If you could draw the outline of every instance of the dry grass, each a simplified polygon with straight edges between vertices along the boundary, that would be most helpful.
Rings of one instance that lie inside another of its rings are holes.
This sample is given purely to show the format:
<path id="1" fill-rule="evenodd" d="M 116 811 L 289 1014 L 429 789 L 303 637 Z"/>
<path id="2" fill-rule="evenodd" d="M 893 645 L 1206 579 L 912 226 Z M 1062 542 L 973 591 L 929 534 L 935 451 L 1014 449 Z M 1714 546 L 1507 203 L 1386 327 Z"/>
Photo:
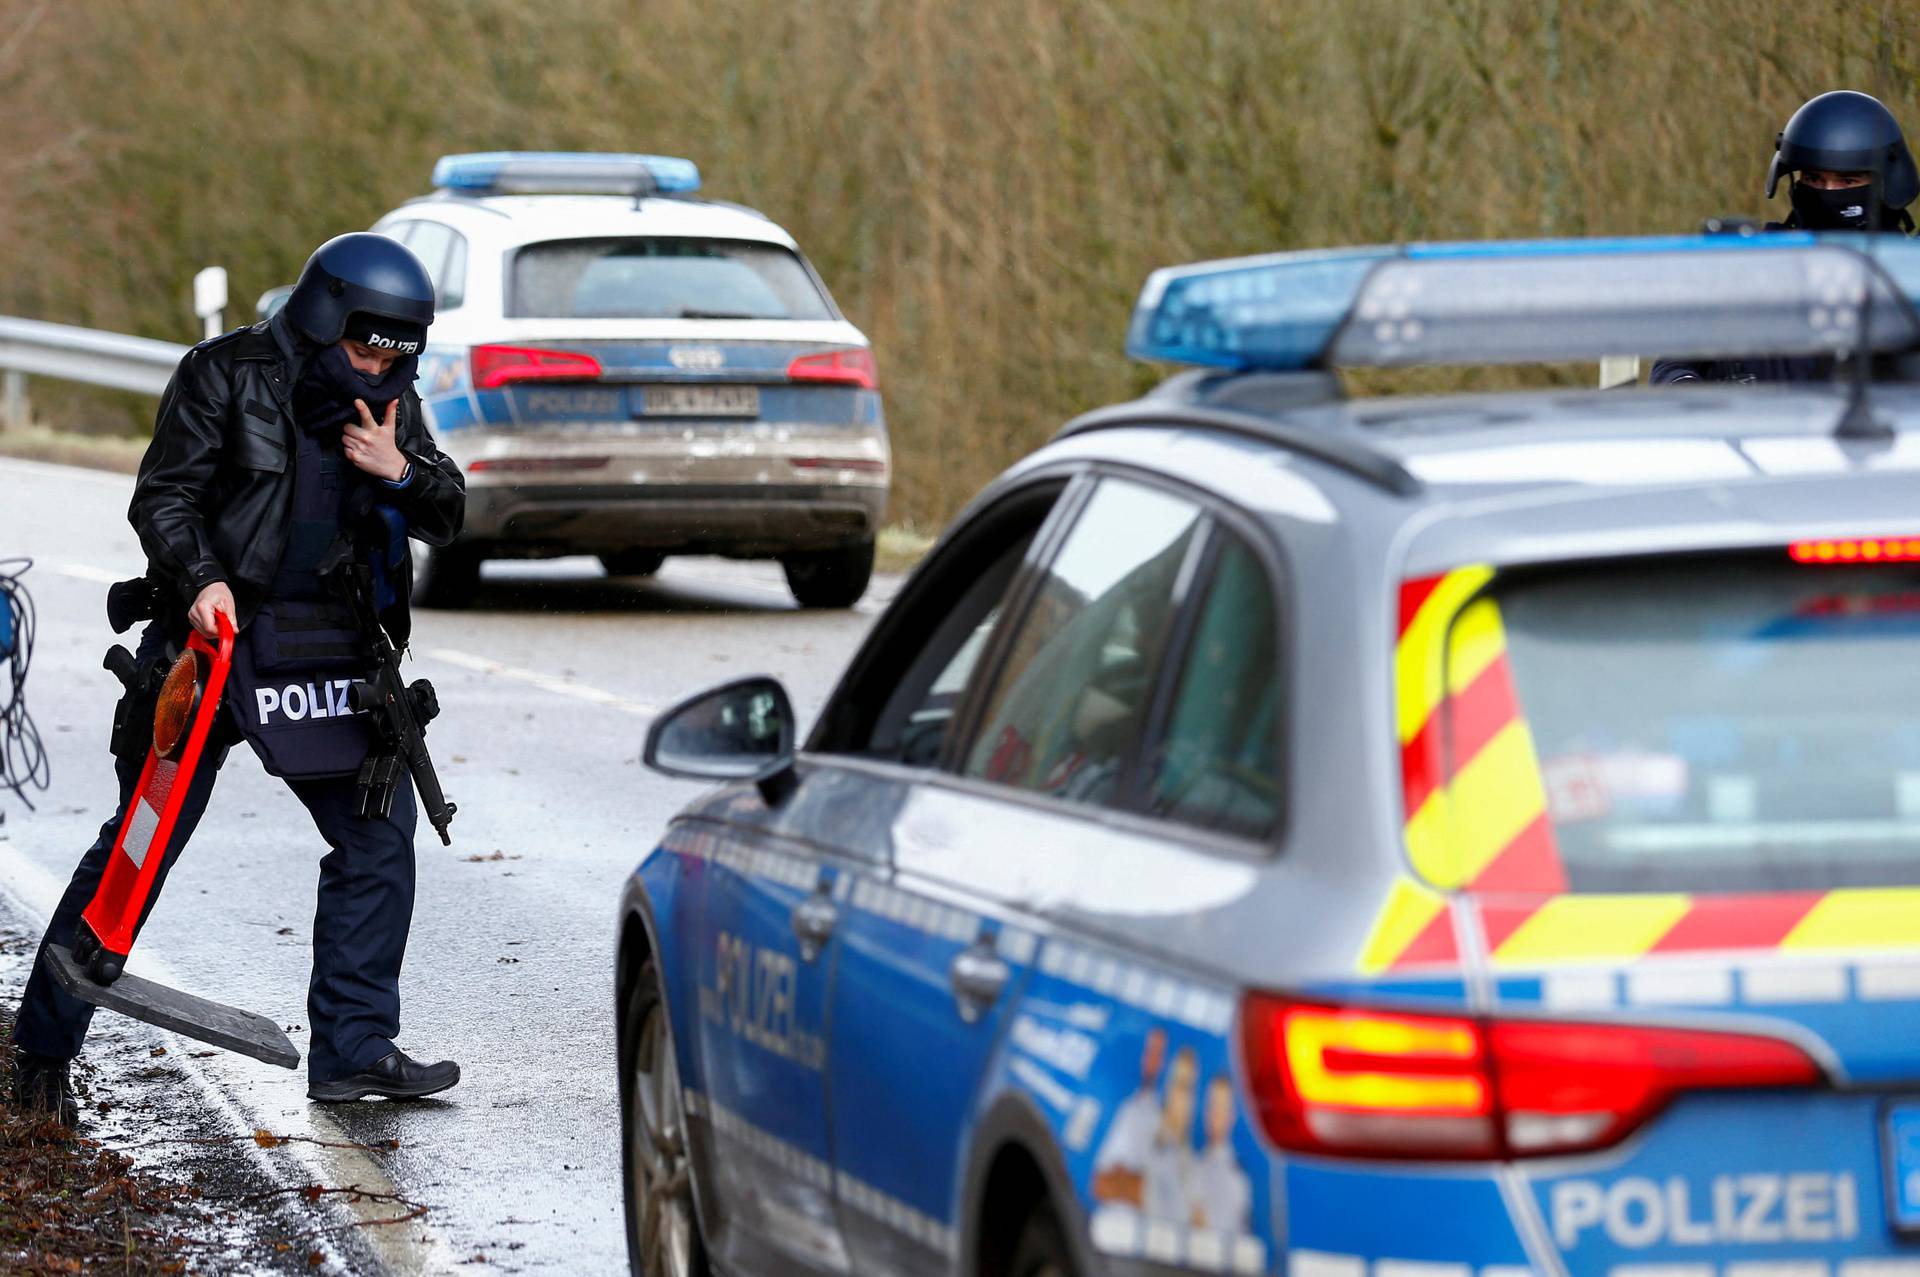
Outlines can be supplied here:
<path id="1" fill-rule="evenodd" d="M 70 1273 L 167 1274 L 206 1271 L 191 1231 L 198 1223 L 198 1190 L 166 1183 L 136 1169 L 128 1157 L 11 1106 L 14 1057 L 10 1044 L 12 991 L 0 1006 L 0 1271 L 25 1277 Z M 32 951 L 31 943 L 17 932 L 0 932 L 0 945 Z"/>
<path id="2" fill-rule="evenodd" d="M 647 0 L 427 0 L 407 7 L 356 0 L 294 6 L 263 0 L 0 1 L 0 104 L 14 147 L 0 162 L 0 311 L 184 339 L 193 333 L 186 286 L 201 264 L 227 264 L 240 299 L 292 277 L 308 248 L 422 190 L 433 157 L 450 150 L 502 147 L 651 149 L 697 157 L 715 194 L 760 205 L 797 234 L 879 352 L 898 459 L 897 517 L 934 527 L 986 479 L 1076 410 L 1138 390 L 1154 378 L 1119 352 L 1129 304 L 1147 270 L 1167 262 L 1300 246 L 1395 239 L 1690 229 L 1707 213 L 1765 214 L 1759 188 L 1774 133 L 1800 100 L 1833 86 L 1871 91 L 1920 128 L 1920 11 L 1910 4 L 1755 5 L 1749 0 L 1188 0 Z"/>
<path id="3" fill-rule="evenodd" d="M 146 447 L 146 440 L 132 437 L 88 435 L 54 429 L 45 425 L 35 424 L 30 426 L 0 430 L 0 455 L 131 474 L 135 473 Z"/>

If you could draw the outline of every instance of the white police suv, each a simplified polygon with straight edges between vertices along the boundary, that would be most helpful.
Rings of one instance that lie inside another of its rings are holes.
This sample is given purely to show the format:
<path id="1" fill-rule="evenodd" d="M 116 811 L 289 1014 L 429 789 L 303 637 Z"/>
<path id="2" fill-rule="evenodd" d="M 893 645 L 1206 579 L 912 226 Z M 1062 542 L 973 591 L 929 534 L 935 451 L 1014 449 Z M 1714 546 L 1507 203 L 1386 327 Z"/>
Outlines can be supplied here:
<path id="1" fill-rule="evenodd" d="M 601 153 L 492 153 L 444 156 L 433 171 L 435 191 L 385 215 L 372 229 L 399 239 L 422 258 L 438 289 L 438 310 L 418 382 L 436 440 L 466 472 L 467 528 L 450 548 L 417 551 L 416 590 L 420 602 L 456 607 L 471 600 L 485 558 L 595 554 L 614 575 L 646 575 L 673 553 L 780 559 L 800 604 L 850 606 L 866 588 L 887 493 L 890 457 L 873 355 L 866 337 L 841 315 L 818 275 L 788 234 L 754 209 L 697 198 L 699 170 L 684 158 Z"/>

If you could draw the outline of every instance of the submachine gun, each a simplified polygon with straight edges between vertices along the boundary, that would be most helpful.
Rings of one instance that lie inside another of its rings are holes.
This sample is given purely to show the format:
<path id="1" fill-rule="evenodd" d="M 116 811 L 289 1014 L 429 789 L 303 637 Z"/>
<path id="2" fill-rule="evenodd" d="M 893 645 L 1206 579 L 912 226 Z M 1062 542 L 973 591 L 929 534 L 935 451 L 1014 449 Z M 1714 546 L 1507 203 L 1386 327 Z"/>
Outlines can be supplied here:
<path id="1" fill-rule="evenodd" d="M 385 818 L 391 811 L 403 767 L 410 774 L 426 814 L 444 846 L 452 843 L 447 829 L 458 808 L 444 796 L 424 740 L 425 726 L 439 714 L 438 700 L 431 683 L 422 678 L 406 684 L 400 668 L 400 656 L 377 617 L 373 569 L 365 563 L 349 561 L 335 567 L 329 577 L 352 610 L 373 667 L 366 680 L 353 683 L 347 692 L 349 709 L 369 714 L 379 744 L 361 767 L 358 778 L 358 814 L 364 818 Z"/>

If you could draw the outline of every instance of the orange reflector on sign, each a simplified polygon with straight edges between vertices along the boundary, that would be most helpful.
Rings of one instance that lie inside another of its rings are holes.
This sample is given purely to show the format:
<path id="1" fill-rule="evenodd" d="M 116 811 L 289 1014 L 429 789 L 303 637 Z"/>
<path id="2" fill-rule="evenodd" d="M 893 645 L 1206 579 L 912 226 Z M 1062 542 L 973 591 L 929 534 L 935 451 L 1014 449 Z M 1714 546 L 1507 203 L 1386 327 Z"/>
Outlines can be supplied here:
<path id="1" fill-rule="evenodd" d="M 153 734 L 153 750 L 161 759 L 176 761 L 180 748 L 185 741 L 201 696 L 200 659 L 195 651 L 188 650 L 176 660 L 163 684 L 156 706 Z"/>

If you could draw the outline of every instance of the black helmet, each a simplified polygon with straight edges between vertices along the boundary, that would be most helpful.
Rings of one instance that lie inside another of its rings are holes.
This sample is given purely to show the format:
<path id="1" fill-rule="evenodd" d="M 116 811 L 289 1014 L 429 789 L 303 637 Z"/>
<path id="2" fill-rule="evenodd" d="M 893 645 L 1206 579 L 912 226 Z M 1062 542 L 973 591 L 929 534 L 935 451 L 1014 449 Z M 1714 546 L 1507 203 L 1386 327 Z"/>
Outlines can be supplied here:
<path id="1" fill-rule="evenodd" d="M 1884 205 L 1899 211 L 1920 195 L 1920 174 L 1897 121 L 1882 103 L 1865 93 L 1843 90 L 1822 93 L 1800 106 L 1777 137 L 1777 150 L 1768 172 L 1766 194 L 1771 199 L 1783 174 L 1815 169 L 1842 172 L 1874 172 L 1880 177 Z"/>
<path id="2" fill-rule="evenodd" d="M 419 258 L 397 241 L 380 234 L 362 232 L 341 235 L 320 246 L 308 260 L 283 309 L 288 319 L 306 337 L 325 346 L 338 341 L 347 333 L 350 316 L 365 316 L 377 338 L 372 344 L 390 346 L 405 354 L 418 354 L 427 327 L 434 318 L 435 296 L 432 281 Z M 356 333 L 365 325 L 355 322 Z"/>

